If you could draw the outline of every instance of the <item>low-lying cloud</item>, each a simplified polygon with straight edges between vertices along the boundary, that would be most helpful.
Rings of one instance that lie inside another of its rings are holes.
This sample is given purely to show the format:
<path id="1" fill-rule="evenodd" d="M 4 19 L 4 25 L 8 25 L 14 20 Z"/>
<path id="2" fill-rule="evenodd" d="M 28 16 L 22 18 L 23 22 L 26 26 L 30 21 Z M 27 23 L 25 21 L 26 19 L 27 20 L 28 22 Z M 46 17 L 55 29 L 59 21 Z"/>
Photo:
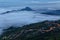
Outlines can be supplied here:
<path id="1" fill-rule="evenodd" d="M 9 13 L 2 15 L 0 15 L 0 30 L 1 34 L 3 31 L 1 30 L 9 28 L 11 26 L 17 26 L 21 27 L 21 26 L 33 23 L 40 22 L 46 20 L 56 20 L 60 19 L 60 16 L 54 16 L 48 15 L 37 13 L 33 11 L 18 11 L 20 12 L 15 12 Z"/>

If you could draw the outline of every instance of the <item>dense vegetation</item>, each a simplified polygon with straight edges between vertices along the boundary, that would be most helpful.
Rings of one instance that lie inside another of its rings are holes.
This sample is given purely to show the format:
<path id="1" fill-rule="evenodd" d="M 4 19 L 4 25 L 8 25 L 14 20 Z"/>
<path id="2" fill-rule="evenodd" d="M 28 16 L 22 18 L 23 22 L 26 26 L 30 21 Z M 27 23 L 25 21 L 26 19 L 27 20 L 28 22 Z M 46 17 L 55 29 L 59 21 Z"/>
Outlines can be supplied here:
<path id="1" fill-rule="evenodd" d="M 14 28 L 16 27 L 11 27 L 7 29 L 4 29 L 5 32 L 0 36 L 0 40 L 60 40 L 60 20 L 56 21 L 47 21 L 36 23 L 31 24 L 27 25 L 25 25 L 22 27 L 18 27 Z"/>

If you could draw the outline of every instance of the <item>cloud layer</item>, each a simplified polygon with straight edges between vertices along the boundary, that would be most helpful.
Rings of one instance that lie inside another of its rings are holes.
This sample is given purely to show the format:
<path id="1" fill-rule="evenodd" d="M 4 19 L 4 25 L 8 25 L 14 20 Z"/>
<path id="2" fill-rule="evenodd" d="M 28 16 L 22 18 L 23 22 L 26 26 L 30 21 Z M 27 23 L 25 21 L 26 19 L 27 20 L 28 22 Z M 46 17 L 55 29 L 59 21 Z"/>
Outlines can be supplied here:
<path id="1" fill-rule="evenodd" d="M 60 16 L 56 16 L 46 15 L 38 13 L 36 13 L 33 11 L 21 11 L 19 12 L 14 12 L 2 15 L 0 15 L 0 32 L 4 32 L 2 30 L 10 27 L 11 26 L 20 26 L 21 28 L 21 26 L 33 23 L 40 22 L 46 20 L 56 20 L 60 19 Z M 7 10 L 5 9 L 4 9 L 5 11 Z M 3 13 L 3 10 L 2 11 Z"/>

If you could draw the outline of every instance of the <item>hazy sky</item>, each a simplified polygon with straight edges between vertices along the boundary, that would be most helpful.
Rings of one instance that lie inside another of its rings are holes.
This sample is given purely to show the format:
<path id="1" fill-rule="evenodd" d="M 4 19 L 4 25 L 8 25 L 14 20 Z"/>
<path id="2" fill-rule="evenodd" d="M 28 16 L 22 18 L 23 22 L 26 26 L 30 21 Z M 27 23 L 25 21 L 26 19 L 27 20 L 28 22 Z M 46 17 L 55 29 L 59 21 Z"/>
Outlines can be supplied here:
<path id="1" fill-rule="evenodd" d="M 41 7 L 45 6 L 49 6 L 50 8 L 50 6 L 54 7 L 52 6 L 56 7 L 56 6 L 60 7 L 59 4 L 60 6 L 60 0 L 0 0 L 0 7 L 8 7 L 15 6 L 13 7 L 18 6 L 35 6 L 33 7 L 39 6 L 43 6 Z"/>
<path id="2" fill-rule="evenodd" d="M 3 2 L 12 1 L 39 1 L 43 2 L 52 1 L 60 1 L 58 0 L 0 0 L 0 2 L 1 2 L 5 1 Z"/>
<path id="3" fill-rule="evenodd" d="M 60 0 L 0 0 L 0 2 L 26 2 L 24 1 L 29 2 L 34 1 L 45 2 L 49 2 L 56 1 L 60 1 Z"/>

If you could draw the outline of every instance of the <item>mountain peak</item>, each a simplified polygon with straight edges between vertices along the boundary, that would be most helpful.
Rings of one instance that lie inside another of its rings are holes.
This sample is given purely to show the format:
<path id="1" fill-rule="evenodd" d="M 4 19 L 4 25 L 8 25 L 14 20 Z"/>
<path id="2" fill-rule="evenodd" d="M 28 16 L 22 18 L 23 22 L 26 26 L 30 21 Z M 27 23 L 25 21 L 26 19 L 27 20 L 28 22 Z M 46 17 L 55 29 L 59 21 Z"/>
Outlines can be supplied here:
<path id="1" fill-rule="evenodd" d="M 26 8 L 21 9 L 21 11 L 35 11 L 29 7 L 24 7 Z"/>

